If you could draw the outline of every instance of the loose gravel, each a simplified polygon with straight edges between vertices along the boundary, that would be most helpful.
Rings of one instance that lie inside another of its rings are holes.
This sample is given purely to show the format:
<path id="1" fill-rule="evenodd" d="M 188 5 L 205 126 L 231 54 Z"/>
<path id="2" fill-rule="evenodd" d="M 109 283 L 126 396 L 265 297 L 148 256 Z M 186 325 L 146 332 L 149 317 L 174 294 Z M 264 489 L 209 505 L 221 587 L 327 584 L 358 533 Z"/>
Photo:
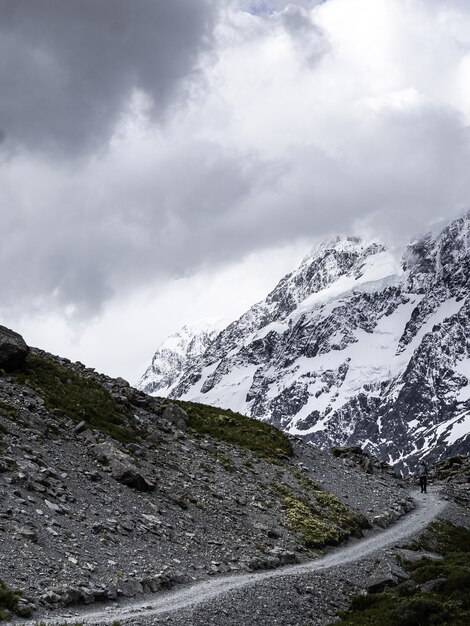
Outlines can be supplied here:
<path id="1" fill-rule="evenodd" d="M 87 613 L 70 612 L 59 616 L 55 615 L 52 621 L 43 620 L 45 624 L 78 619 L 91 626 L 110 624 L 115 620 L 127 625 L 182 626 L 263 626 L 275 624 L 285 626 L 319 626 L 334 622 L 337 611 L 346 607 L 350 598 L 359 591 L 380 557 L 388 549 L 404 542 L 421 531 L 434 519 L 444 511 L 446 503 L 434 489 L 425 496 L 416 496 L 417 508 L 387 530 L 372 532 L 365 538 L 350 543 L 316 560 L 272 571 L 220 577 L 156 597 L 148 597 L 138 603 L 109 607 L 104 610 Z"/>

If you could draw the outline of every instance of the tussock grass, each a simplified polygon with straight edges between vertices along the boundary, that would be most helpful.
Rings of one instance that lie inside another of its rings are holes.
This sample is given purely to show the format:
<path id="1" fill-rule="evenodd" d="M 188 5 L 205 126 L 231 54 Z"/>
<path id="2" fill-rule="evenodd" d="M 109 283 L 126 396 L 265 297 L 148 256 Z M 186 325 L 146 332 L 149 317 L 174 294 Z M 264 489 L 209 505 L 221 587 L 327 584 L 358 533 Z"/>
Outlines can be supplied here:
<path id="1" fill-rule="evenodd" d="M 46 356 L 30 353 L 27 357 L 24 367 L 12 374 L 21 382 L 33 388 L 44 399 L 45 405 L 48 410 L 58 409 L 74 421 L 79 422 L 83 420 L 91 427 L 109 435 L 113 438 L 123 443 L 138 441 L 138 430 L 132 422 L 132 414 L 129 408 L 118 403 L 109 392 L 98 383 L 63 366 Z"/>
<path id="2" fill-rule="evenodd" d="M 200 434 L 206 434 L 215 438 L 238 446 L 270 461 L 275 461 L 292 456 L 293 450 L 289 438 L 274 427 L 270 425 L 232 411 L 197 403 L 181 401 L 173 401 L 186 411 L 189 416 L 189 427 Z"/>

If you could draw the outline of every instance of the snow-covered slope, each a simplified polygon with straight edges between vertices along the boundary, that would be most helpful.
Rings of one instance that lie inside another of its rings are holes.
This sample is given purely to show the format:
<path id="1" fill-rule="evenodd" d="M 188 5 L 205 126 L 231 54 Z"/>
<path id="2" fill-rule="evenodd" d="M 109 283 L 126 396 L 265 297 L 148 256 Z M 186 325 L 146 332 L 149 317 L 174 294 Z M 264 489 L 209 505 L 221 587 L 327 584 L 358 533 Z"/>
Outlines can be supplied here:
<path id="1" fill-rule="evenodd" d="M 168 337 L 159 347 L 154 355 L 152 362 L 136 386 L 149 394 L 156 394 L 165 396 L 169 392 L 183 370 L 195 359 L 202 355 L 225 324 L 223 319 L 213 319 L 185 325 L 180 331 Z"/>
<path id="2" fill-rule="evenodd" d="M 301 436 L 323 447 L 355 443 L 404 468 L 419 454 L 435 459 L 451 453 L 469 451 L 470 435 L 470 223 L 469 214 L 465 214 L 440 232 L 411 242 L 400 264 L 392 252 L 380 244 L 367 244 L 356 238 L 335 238 L 324 243 L 305 258 L 300 267 L 284 278 L 268 296 L 208 342 L 207 347 L 172 369 L 171 381 L 146 391 L 230 408 L 272 423 L 287 431 Z"/>

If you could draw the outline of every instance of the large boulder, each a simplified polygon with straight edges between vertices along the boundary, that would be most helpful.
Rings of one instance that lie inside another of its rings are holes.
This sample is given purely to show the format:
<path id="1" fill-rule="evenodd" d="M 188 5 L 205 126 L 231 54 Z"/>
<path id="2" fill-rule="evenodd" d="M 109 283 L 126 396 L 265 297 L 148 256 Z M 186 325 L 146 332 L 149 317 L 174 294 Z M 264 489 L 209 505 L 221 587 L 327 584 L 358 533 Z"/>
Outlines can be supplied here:
<path id="1" fill-rule="evenodd" d="M 388 587 L 395 587 L 402 582 L 408 580 L 410 577 L 408 573 L 396 563 L 392 561 L 384 561 L 379 564 L 369 577 L 366 583 L 366 589 L 368 593 L 379 593 L 384 591 Z"/>
<path id="2" fill-rule="evenodd" d="M 127 486 L 142 492 L 149 492 L 155 490 L 155 485 L 133 464 L 130 456 L 117 448 L 116 446 L 109 442 L 93 445 L 89 448 L 100 463 L 110 468 L 112 477 L 119 482 Z"/>
<path id="3" fill-rule="evenodd" d="M 9 371 L 16 369 L 22 366 L 29 351 L 28 347 L 21 335 L 3 326 L 0 326 L 0 368 Z"/>
<path id="4" fill-rule="evenodd" d="M 169 404 L 164 410 L 162 415 L 163 419 L 170 423 L 176 428 L 180 430 L 186 430 L 189 418 L 188 414 L 182 408 L 177 405 L 173 404 Z"/>

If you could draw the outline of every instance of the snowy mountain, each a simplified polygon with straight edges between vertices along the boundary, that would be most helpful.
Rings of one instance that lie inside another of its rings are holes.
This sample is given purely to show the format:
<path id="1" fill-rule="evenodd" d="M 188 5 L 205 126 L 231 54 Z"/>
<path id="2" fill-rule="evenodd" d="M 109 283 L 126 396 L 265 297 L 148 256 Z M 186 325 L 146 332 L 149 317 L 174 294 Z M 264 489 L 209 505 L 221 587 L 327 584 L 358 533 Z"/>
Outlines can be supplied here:
<path id="1" fill-rule="evenodd" d="M 366 243 L 357 238 L 335 238 L 324 243 L 307 256 L 296 270 L 282 279 L 267 297 L 207 342 L 204 349 L 170 365 L 171 374 L 162 385 L 141 388 L 156 395 L 167 394 L 174 398 L 189 399 L 236 410 L 270 423 L 323 447 L 355 443 L 404 469 L 420 455 L 433 460 L 451 454 L 470 451 L 470 216 L 467 212 L 440 231 L 411 242 L 399 264 L 391 250 L 379 243 Z"/>
<path id="2" fill-rule="evenodd" d="M 212 319 L 197 323 L 187 324 L 178 332 L 168 337 L 160 346 L 154 355 L 152 362 L 136 386 L 149 394 L 167 395 L 176 381 L 181 371 L 185 370 L 192 361 L 203 355 L 205 351 L 224 325 L 224 320 L 218 319 Z"/>

